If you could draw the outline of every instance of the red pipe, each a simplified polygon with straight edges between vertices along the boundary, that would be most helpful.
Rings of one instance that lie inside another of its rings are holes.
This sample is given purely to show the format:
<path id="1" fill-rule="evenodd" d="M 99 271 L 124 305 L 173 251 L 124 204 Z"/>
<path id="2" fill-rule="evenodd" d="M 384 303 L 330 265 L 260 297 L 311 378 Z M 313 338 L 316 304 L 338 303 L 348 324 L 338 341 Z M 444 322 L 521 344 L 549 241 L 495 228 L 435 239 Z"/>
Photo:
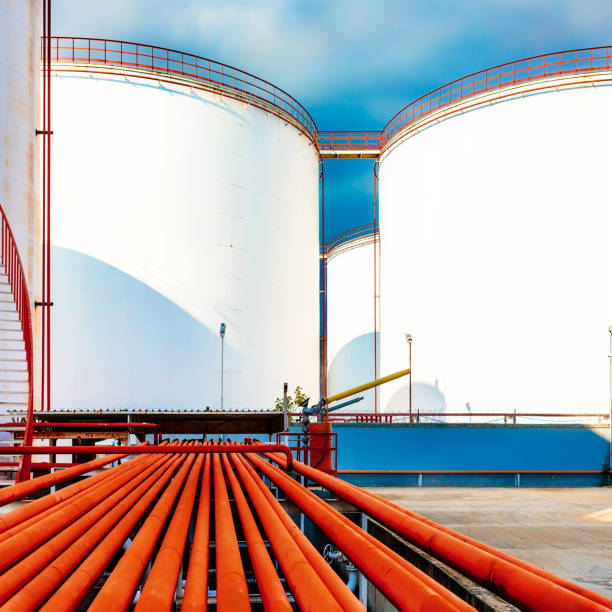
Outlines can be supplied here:
<path id="1" fill-rule="evenodd" d="M 127 454 L 113 454 L 105 457 L 97 459 L 51 474 L 46 475 L 8 487 L 0 492 L 0 506 L 4 505 L 23 498 L 35 492 L 67 481 L 71 479 L 118 460 L 125 458 Z M 55 453 L 42 453 L 45 454 L 57 454 L 57 447 L 50 447 L 55 449 Z"/>
<path id="2" fill-rule="evenodd" d="M 118 489 L 131 480 L 135 478 L 135 474 L 141 470 L 141 464 L 137 464 L 107 479 L 100 486 L 89 489 L 86 494 L 75 499 L 50 516 L 43 522 L 34 524 L 6 540 L 0 543 L 0 572 L 4 571 L 48 540 L 80 518 L 84 514 L 101 503 Z"/>
<path id="3" fill-rule="evenodd" d="M 102 612 L 128 610 L 139 582 L 152 554 L 163 527 L 195 457 L 191 455 L 186 460 L 151 512 L 126 552 L 121 558 L 88 609 L 91 612 Z"/>
<path id="4" fill-rule="evenodd" d="M 216 567 L 217 588 L 217 610 L 222 612 L 247 611 L 251 610 L 247 584 L 241 558 L 229 500 L 221 465 L 219 455 L 213 455 L 213 469 L 215 514 Z"/>
<path id="5" fill-rule="evenodd" d="M 290 499 L 297 504 L 336 546 L 345 552 L 350 559 L 385 596 L 394 606 L 403 611 L 449 610 L 454 611 L 466 608 L 451 603 L 451 594 L 447 590 L 444 595 L 428 585 L 424 574 L 418 570 L 411 572 L 393 560 L 387 553 L 388 548 L 376 540 L 370 541 L 362 535 L 363 530 L 355 529 L 350 520 L 328 506 L 314 495 L 280 470 L 258 457 L 252 457 L 248 459 L 270 479 L 283 489 Z M 410 592 L 410 598 L 406 597 L 406 592 Z"/>
<path id="6" fill-rule="evenodd" d="M 178 578 L 183 560 L 184 551 L 204 455 L 198 455 L 189 474 L 184 488 L 166 532 L 165 536 L 143 588 L 139 599 L 135 608 L 135 612 L 151 610 L 172 610 Z"/>
<path id="7" fill-rule="evenodd" d="M 552 609 L 577 610 L 597 610 L 612 609 L 612 601 L 606 598 L 492 548 L 460 535 L 403 509 L 391 506 L 381 498 L 296 461 L 293 465 L 295 470 L 333 492 L 429 553 L 514 603 L 522 608 L 545 611 Z M 279 462 L 279 457 L 270 455 L 274 461 Z"/>
<path id="8" fill-rule="evenodd" d="M 137 454 L 154 454 L 183 453 L 190 454 L 209 453 L 222 454 L 226 452 L 237 453 L 281 452 L 285 454 L 287 464 L 291 470 L 293 459 L 292 451 L 288 446 L 277 444 L 258 444 L 256 448 L 253 444 L 239 444 L 228 447 L 208 444 L 196 445 L 176 444 L 171 447 L 160 445 L 148 445 L 143 444 L 123 447 L 128 455 Z M 116 453 L 117 446 L 95 445 L 90 446 L 24 446 L 20 447 L 0 446 L 0 455 L 43 454 L 99 454 Z M 59 447 L 62 452 L 57 452 Z"/>
<path id="9" fill-rule="evenodd" d="M 124 429 L 139 428 L 154 429 L 159 428 L 159 425 L 154 423 L 124 422 L 37 422 L 33 422 L 34 429 L 40 429 L 44 428 L 53 429 L 82 429 L 92 427 L 110 429 Z M 22 422 L 4 422 L 0 424 L 0 428 L 11 427 L 26 427 L 27 424 Z"/>
<path id="10" fill-rule="evenodd" d="M 5 540 L 28 527 L 39 522 L 58 511 L 75 502 L 85 495 L 90 493 L 106 483 L 111 478 L 128 469 L 132 469 L 146 460 L 146 455 L 136 459 L 86 479 L 77 482 L 54 493 L 45 496 L 13 510 L 0 517 L 0 542 Z"/>
<path id="11" fill-rule="evenodd" d="M 200 497 L 186 581 L 181 610 L 185 612 L 206 612 L 207 608 L 209 545 L 210 507 L 210 455 L 206 455 L 204 471 L 200 492 Z"/>
<path id="12" fill-rule="evenodd" d="M 223 464 L 229 481 L 242 526 L 249 554 L 265 610 L 292 612 L 293 609 L 286 594 L 259 530 L 251 512 L 246 498 L 229 462 L 227 455 L 222 455 Z"/>
<path id="13" fill-rule="evenodd" d="M 289 533 L 278 520 L 277 514 L 269 504 L 256 483 L 259 478 L 250 474 L 245 468 L 241 455 L 231 455 L 232 460 L 238 472 L 243 485 L 247 491 L 254 508 L 268 537 L 271 546 L 299 608 L 303 610 L 311 610 L 339 611 L 343 610 Z"/>
<path id="14" fill-rule="evenodd" d="M 5 603 L 7 599 L 12 598 L 10 602 L 3 606 L 4 610 L 35 610 L 60 583 L 65 573 L 58 571 L 65 563 L 53 563 L 67 548 L 72 547 L 72 552 L 68 556 L 68 563 L 74 567 L 79 559 L 74 557 L 74 548 L 85 534 L 88 545 L 95 545 L 142 494 L 152 483 L 150 475 L 159 472 L 159 464 L 163 464 L 168 458 L 153 458 L 147 460 L 148 465 L 119 489 L 50 540 L 41 546 L 20 562 L 13 566 L 0 577 L 0 603 Z M 85 550 L 80 549 L 83 557 L 93 546 L 88 546 Z"/>
<path id="15" fill-rule="evenodd" d="M 383 547 L 386 553 L 390 558 L 410 572 L 417 576 L 422 581 L 439 594 L 459 609 L 466 611 L 473 610 L 473 608 L 458 597 L 443 587 L 437 582 L 425 574 L 416 569 L 414 566 L 394 552 L 386 547 Z M 348 525 L 376 546 L 381 546 L 381 542 L 353 523 L 349 521 Z M 296 528 L 297 534 L 302 537 L 306 545 L 312 546 L 309 541 L 299 530 L 293 521 L 288 517 L 292 526 Z M 268 492 L 269 501 L 274 504 L 281 507 L 266 486 L 264 493 Z M 326 503 L 321 500 L 316 496 L 310 496 L 325 507 L 328 507 Z M 253 470 L 252 466 L 248 466 L 249 470 Z M 337 576 L 332 570 L 332 575 Z M 322 558 L 320 559 L 327 565 Z"/>
<path id="16" fill-rule="evenodd" d="M 163 489 L 180 463 L 184 458 L 183 454 L 175 457 L 170 457 L 166 463 L 164 471 L 130 510 L 95 549 L 84 540 L 83 545 L 90 554 L 66 580 L 67 572 L 61 574 L 60 579 L 65 581 L 41 609 L 47 612 L 56 612 L 60 610 L 67 612 L 77 609 L 82 601 L 93 588 L 107 566 L 146 512 L 150 505 Z M 63 555 L 69 556 L 72 550 L 68 549 L 58 560 L 63 560 Z"/>
<path id="17" fill-rule="evenodd" d="M 338 575 L 321 555 L 310 541 L 301 531 L 261 479 L 257 475 L 251 465 L 239 456 L 231 456 L 234 463 L 239 462 L 247 471 L 260 490 L 267 502 L 275 511 L 278 519 L 293 538 L 310 564 L 319 576 L 343 610 L 349 612 L 363 612 L 365 608 L 348 588 Z"/>

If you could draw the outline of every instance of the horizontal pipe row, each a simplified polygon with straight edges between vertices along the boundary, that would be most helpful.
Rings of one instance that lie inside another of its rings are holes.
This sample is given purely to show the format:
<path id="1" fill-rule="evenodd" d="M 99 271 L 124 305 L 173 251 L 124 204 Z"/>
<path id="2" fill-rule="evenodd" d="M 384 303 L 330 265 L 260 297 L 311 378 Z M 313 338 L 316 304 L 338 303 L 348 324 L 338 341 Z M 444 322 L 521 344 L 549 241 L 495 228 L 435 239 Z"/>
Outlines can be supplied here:
<path id="1" fill-rule="evenodd" d="M 369 492 L 312 468 L 295 460 L 292 467 L 299 473 L 336 494 L 392 530 L 447 564 L 523 609 L 546 611 L 552 609 L 577 610 L 612 610 L 612 600 L 545 571 L 436 523 L 389 502 Z M 268 453 L 269 458 L 284 466 L 284 458 Z"/>
<path id="2" fill-rule="evenodd" d="M 266 610 L 291 610 L 291 596 L 300 609 L 364 612 L 364 607 L 307 538 L 272 493 L 265 479 L 277 485 L 396 608 L 409 611 L 442 610 L 467 612 L 473 608 L 377 540 L 266 458 L 286 468 L 285 446 L 252 444 L 247 454 L 239 451 L 246 445 L 193 443 L 169 444 L 162 451 L 143 454 L 0 516 L 0 610 L 74 610 L 87 604 L 93 612 L 113 610 L 169 610 L 178 602 L 186 612 L 205 612 L 208 599 L 209 550 L 213 531 L 217 606 L 219 610 L 250 610 L 255 583 Z M 341 497 L 410 541 L 525 610 L 612 610 L 611 601 L 549 574 L 423 518 L 363 490 L 295 461 L 292 465 L 296 472 Z M 93 589 L 105 572 L 108 576 L 98 591 Z M 246 541 L 246 550 L 240 549 L 239 538 Z M 186 569 L 184 592 L 181 576 Z"/>

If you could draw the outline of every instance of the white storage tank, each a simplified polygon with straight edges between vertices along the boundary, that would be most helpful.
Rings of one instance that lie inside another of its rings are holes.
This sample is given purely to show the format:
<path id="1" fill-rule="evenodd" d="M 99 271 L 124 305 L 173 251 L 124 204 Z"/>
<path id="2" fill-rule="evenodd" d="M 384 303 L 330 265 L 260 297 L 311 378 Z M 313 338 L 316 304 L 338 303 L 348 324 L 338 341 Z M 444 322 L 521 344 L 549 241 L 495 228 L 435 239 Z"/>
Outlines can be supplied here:
<path id="1" fill-rule="evenodd" d="M 328 365 L 327 394 L 329 396 L 374 379 L 380 373 L 378 351 L 374 344 L 378 337 L 378 295 L 378 279 L 379 249 L 378 232 L 374 233 L 374 225 L 370 224 L 346 232 L 331 240 L 328 246 L 327 263 L 327 361 Z M 360 402 L 339 411 L 341 412 L 373 412 L 378 394 L 370 390 L 360 394 L 365 398 Z M 375 358 L 378 363 L 375 369 Z"/>
<path id="2" fill-rule="evenodd" d="M 220 403 L 221 347 L 220 324 L 226 322 L 224 361 L 224 409 L 271 409 L 285 381 L 313 396 L 318 392 L 318 157 L 305 111 L 275 87 L 242 73 L 200 58 L 148 47 L 99 41 L 60 39 L 53 71 L 53 122 L 54 130 L 52 255 L 54 312 L 52 338 L 53 407 L 60 409 L 122 407 L 164 409 L 219 409 Z M 106 50 L 87 53 L 87 47 Z M 69 46 L 76 47 L 74 62 Z"/>
<path id="3" fill-rule="evenodd" d="M 612 285 L 609 281 L 612 264 L 612 203 L 610 193 L 609 149 L 612 137 L 610 52 L 605 49 L 537 58 L 463 79 L 416 102 L 393 121 L 385 132 L 387 142 L 380 159 L 381 302 L 381 371 L 385 373 L 407 366 L 408 348 L 403 334 L 412 333 L 414 386 L 422 385 L 420 396 L 415 392 L 413 409 L 422 411 L 493 412 L 603 413 L 609 409 L 608 327 L 612 322 Z M 383 406 L 392 409 L 405 392 L 403 381 L 383 386 Z M 482 84 L 493 83 L 488 92 Z"/>
<path id="4" fill-rule="evenodd" d="M 37 142 L 36 129 L 42 129 L 42 123 L 39 119 L 39 94 L 41 13 L 40 0 L 0 1 L 0 202 L 7 216 L 15 237 L 24 268 L 31 297 L 40 293 L 40 218 L 39 167 Z"/>

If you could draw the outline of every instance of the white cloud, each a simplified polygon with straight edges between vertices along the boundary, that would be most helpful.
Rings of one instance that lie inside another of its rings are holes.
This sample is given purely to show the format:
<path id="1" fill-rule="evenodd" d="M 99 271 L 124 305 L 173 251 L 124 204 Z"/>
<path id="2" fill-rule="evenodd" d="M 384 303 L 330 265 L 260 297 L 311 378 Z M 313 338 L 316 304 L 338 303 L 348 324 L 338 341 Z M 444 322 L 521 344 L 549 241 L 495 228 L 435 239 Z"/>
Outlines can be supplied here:
<path id="1" fill-rule="evenodd" d="M 415 0 L 356 1 L 344 0 L 230 0 L 226 2 L 194 0 L 108 0 L 103 3 L 92 0 L 53 0 L 55 33 L 86 35 L 138 41 L 185 50 L 236 66 L 271 81 L 289 92 L 307 105 L 337 113 L 345 104 L 358 116 L 361 105 L 363 118 L 380 120 L 398 102 L 397 110 L 418 94 L 466 73 L 510 60 L 547 51 L 608 43 L 612 13 L 612 3 L 606 0 Z M 325 127 L 330 127 L 328 118 L 324 118 Z"/>

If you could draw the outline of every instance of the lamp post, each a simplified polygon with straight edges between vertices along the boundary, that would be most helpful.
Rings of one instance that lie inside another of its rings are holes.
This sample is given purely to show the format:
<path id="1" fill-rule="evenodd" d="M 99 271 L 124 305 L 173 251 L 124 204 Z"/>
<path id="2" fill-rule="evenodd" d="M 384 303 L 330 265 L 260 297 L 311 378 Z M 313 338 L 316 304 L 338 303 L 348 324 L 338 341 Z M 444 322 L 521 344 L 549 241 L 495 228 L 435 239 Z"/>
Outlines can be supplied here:
<path id="1" fill-rule="evenodd" d="M 223 402 L 224 380 L 224 338 L 226 330 L 226 325 L 223 321 L 220 326 L 221 348 L 221 397 L 220 408 L 223 412 Z"/>
<path id="2" fill-rule="evenodd" d="M 409 367 L 410 371 L 409 386 L 409 421 L 412 422 L 412 374 L 411 357 L 412 335 L 408 333 L 404 335 L 409 345 Z"/>

